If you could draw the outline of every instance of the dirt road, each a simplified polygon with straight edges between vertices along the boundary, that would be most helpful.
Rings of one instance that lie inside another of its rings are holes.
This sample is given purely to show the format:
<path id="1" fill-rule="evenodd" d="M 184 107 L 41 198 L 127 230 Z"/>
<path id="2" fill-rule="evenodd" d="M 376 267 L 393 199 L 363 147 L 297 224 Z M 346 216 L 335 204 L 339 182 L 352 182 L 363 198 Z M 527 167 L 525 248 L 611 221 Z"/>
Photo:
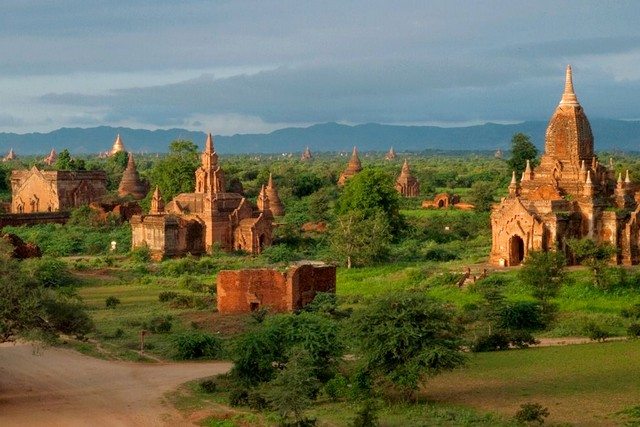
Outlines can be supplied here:
<path id="1" fill-rule="evenodd" d="M 89 357 L 70 350 L 49 347 L 37 352 L 31 344 L 1 344 L 0 349 L 0 426 L 174 426 L 191 425 L 168 403 L 163 401 L 164 394 L 185 382 L 198 378 L 227 372 L 232 367 L 230 363 L 223 362 L 146 364 L 106 361 Z"/>

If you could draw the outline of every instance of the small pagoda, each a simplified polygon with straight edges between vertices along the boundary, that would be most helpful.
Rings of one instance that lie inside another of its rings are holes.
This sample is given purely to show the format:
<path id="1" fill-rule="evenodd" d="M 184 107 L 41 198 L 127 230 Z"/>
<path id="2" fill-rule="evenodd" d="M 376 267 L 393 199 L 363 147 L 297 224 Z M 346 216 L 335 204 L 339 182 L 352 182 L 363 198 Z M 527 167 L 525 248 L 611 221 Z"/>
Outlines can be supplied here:
<path id="1" fill-rule="evenodd" d="M 402 168 L 401 172 L 399 176 L 396 181 L 395 186 L 396 190 L 405 197 L 415 197 L 419 196 L 420 190 L 419 182 L 411 173 L 409 165 L 407 160 L 405 158 Z"/>
<path id="2" fill-rule="evenodd" d="M 140 200 L 146 197 L 149 189 L 147 183 L 141 180 L 135 164 L 134 158 L 132 153 L 129 153 L 127 166 L 123 174 L 118 190 L 118 194 L 122 197 L 130 195 L 136 200 Z"/>
<path id="3" fill-rule="evenodd" d="M 112 156 L 120 152 L 122 152 L 126 151 L 125 147 L 122 141 L 120 134 L 117 134 L 117 136 L 115 140 L 112 148 L 109 153 L 109 156 Z"/>
<path id="4" fill-rule="evenodd" d="M 48 156 L 44 159 L 43 158 L 43 163 L 47 165 L 48 166 L 52 166 L 56 161 L 58 157 L 58 156 L 54 148 L 52 148 Z"/>
<path id="5" fill-rule="evenodd" d="M 307 146 L 301 156 L 301 160 L 304 161 L 310 160 L 312 159 L 312 155 L 310 150 L 308 146 Z"/>
<path id="6" fill-rule="evenodd" d="M 362 170 L 362 166 L 358 154 L 357 147 L 354 146 L 352 154 L 346 169 L 340 176 L 338 182 L 338 186 L 343 186 L 346 182 L 346 181 L 354 176 Z"/>
<path id="7" fill-rule="evenodd" d="M 389 151 L 385 156 L 385 159 L 388 160 L 393 160 L 397 157 L 395 151 L 393 147 L 391 147 Z"/>

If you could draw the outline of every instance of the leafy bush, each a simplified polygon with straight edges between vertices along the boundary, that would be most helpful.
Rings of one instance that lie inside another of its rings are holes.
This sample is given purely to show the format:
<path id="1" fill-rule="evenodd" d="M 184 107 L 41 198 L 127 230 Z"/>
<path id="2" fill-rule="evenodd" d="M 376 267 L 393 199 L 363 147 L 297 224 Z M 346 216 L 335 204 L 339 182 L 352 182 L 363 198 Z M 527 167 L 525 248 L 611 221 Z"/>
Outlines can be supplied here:
<path id="1" fill-rule="evenodd" d="M 441 262 L 445 262 L 454 260 L 459 259 L 459 256 L 448 250 L 443 248 L 433 248 L 427 250 L 424 255 L 424 259 L 427 260 Z"/>
<path id="2" fill-rule="evenodd" d="M 196 277 L 189 275 L 185 275 L 180 278 L 179 283 L 180 286 L 192 292 L 196 293 L 200 293 L 207 292 L 208 288 L 205 283 L 201 281 Z"/>
<path id="3" fill-rule="evenodd" d="M 536 403 L 526 403 L 521 405 L 520 409 L 515 413 L 514 420 L 520 423 L 534 423 L 543 424 L 545 419 L 545 418 L 549 416 L 549 412 L 548 408 L 544 407 L 540 404 Z"/>
<path id="4" fill-rule="evenodd" d="M 48 322 L 58 331 L 67 334 L 71 334 L 82 337 L 94 329 L 93 321 L 80 304 L 71 302 L 52 300 L 47 300 L 44 304 Z"/>
<path id="5" fill-rule="evenodd" d="M 621 310 L 621 316 L 625 318 L 634 319 L 640 319 L 640 304 L 636 304 L 630 307 L 631 308 Z"/>
<path id="6" fill-rule="evenodd" d="M 146 246 L 142 246 L 131 250 L 129 255 L 131 260 L 137 263 L 148 263 L 151 259 L 151 254 L 150 249 Z"/>
<path id="7" fill-rule="evenodd" d="M 220 339 L 212 335 L 197 331 L 186 332 L 175 337 L 174 345 L 176 350 L 175 354 L 175 358 L 181 360 L 200 359 L 205 358 L 212 359 L 218 357 L 222 354 L 222 343 Z"/>
<path id="8" fill-rule="evenodd" d="M 281 243 L 265 248 L 262 254 L 272 263 L 277 263 L 281 262 L 285 263 L 298 260 L 300 259 L 300 253 L 297 249 L 290 246 L 286 244 Z"/>
<path id="9" fill-rule="evenodd" d="M 267 399 L 264 395 L 262 391 L 258 389 L 251 389 L 248 394 L 247 400 L 247 404 L 251 409 L 260 411 L 269 408 L 269 403 Z"/>
<path id="10" fill-rule="evenodd" d="M 594 322 L 590 322 L 584 327 L 584 332 L 591 340 L 596 341 L 602 342 L 611 336 L 610 333 Z"/>
<path id="11" fill-rule="evenodd" d="M 214 393 L 217 391 L 217 383 L 212 379 L 208 379 L 200 382 L 199 385 L 200 389 L 204 392 L 209 394 Z"/>
<path id="12" fill-rule="evenodd" d="M 33 280 L 40 285 L 49 288 L 55 288 L 76 283 L 74 279 L 69 271 L 65 262 L 56 258 L 46 256 L 42 258 L 32 258 L 24 261 L 23 266 Z"/>
<path id="13" fill-rule="evenodd" d="M 158 297 L 160 302 L 167 302 L 175 299 L 178 297 L 178 293 L 177 293 L 173 291 L 164 291 L 160 292 L 159 297 Z"/>
<path id="14" fill-rule="evenodd" d="M 627 335 L 631 338 L 640 338 L 640 323 L 632 323 L 627 329 Z"/>
<path id="15" fill-rule="evenodd" d="M 110 296 L 106 298 L 105 303 L 106 308 L 111 309 L 115 309 L 121 302 L 117 297 L 113 296 Z"/>
<path id="16" fill-rule="evenodd" d="M 505 332 L 501 331 L 497 331 L 489 334 L 478 336 L 473 342 L 471 346 L 471 351 L 476 352 L 481 352 L 508 350 L 510 343 L 509 338 Z"/>
<path id="17" fill-rule="evenodd" d="M 177 295 L 172 299 L 170 303 L 170 307 L 175 308 L 183 308 L 181 309 L 189 308 L 193 308 L 195 305 L 195 301 L 193 297 L 192 296 L 182 295 Z"/>
<path id="18" fill-rule="evenodd" d="M 377 415 L 377 408 L 375 404 L 371 399 L 367 399 L 358 411 L 355 418 L 350 425 L 352 427 L 375 427 L 379 426 L 379 421 Z"/>
<path id="19" fill-rule="evenodd" d="M 235 387 L 230 390 L 229 397 L 229 402 L 230 406 L 234 407 L 243 406 L 247 406 L 248 402 L 249 392 L 247 388 L 241 387 Z"/>
<path id="20" fill-rule="evenodd" d="M 348 384 L 346 378 L 339 374 L 332 378 L 324 385 L 323 390 L 326 395 L 334 402 L 341 398 L 345 397 L 347 393 Z"/>
<path id="21" fill-rule="evenodd" d="M 171 331 L 173 317 L 169 315 L 164 316 L 157 316 L 152 318 L 147 322 L 143 324 L 144 329 L 146 329 L 153 333 L 167 333 Z"/>
<path id="22" fill-rule="evenodd" d="M 507 303 L 500 310 L 498 323 L 501 328 L 519 330 L 539 330 L 545 327 L 543 320 L 542 310 L 540 304 L 534 302 L 522 301 Z"/>

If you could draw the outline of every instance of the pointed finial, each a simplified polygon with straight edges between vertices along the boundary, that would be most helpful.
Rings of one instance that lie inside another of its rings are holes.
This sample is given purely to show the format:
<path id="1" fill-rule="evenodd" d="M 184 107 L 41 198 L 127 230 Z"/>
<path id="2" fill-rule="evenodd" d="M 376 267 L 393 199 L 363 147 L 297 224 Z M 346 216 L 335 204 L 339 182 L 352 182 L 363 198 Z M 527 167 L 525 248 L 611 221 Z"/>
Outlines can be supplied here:
<path id="1" fill-rule="evenodd" d="M 566 71 L 565 86 L 560 105 L 575 106 L 579 106 L 579 104 L 574 90 L 572 78 L 572 70 L 570 65 L 568 65 Z"/>
<path id="2" fill-rule="evenodd" d="M 132 152 L 129 152 L 128 155 L 127 169 L 131 169 L 135 168 L 135 164 L 134 157 Z"/>
<path id="3" fill-rule="evenodd" d="M 612 169 L 613 169 L 614 166 L 613 159 L 611 156 L 609 159 L 609 168 Z"/>
<path id="4" fill-rule="evenodd" d="M 527 158 L 526 163 L 525 173 L 531 173 L 531 171 L 530 160 L 528 159 Z"/>
<path id="5" fill-rule="evenodd" d="M 211 133 L 208 133 L 205 145 L 205 152 L 210 153 L 214 151 L 213 144 L 213 138 Z"/>
<path id="6" fill-rule="evenodd" d="M 587 170 L 586 184 L 587 185 L 591 186 L 592 184 L 591 173 L 590 169 L 588 172 Z"/>
<path id="7" fill-rule="evenodd" d="M 268 180 L 267 188 L 273 188 L 273 184 L 272 173 L 270 172 Z"/>
<path id="8" fill-rule="evenodd" d="M 513 185 L 517 184 L 516 175 L 515 169 L 512 173 L 512 178 L 510 184 Z"/>
<path id="9" fill-rule="evenodd" d="M 630 184 L 631 182 L 628 168 L 626 171 L 625 180 L 625 184 Z"/>
<path id="10" fill-rule="evenodd" d="M 358 153 L 356 145 L 355 147 L 354 145 L 352 153 L 352 157 L 357 157 Z"/>
<path id="11" fill-rule="evenodd" d="M 622 174 L 620 172 L 617 180 L 617 183 L 621 184 L 623 182 L 622 178 Z"/>
<path id="12" fill-rule="evenodd" d="M 582 172 L 586 171 L 586 166 L 584 158 L 581 162 L 581 170 Z"/>
<path id="13" fill-rule="evenodd" d="M 159 199 L 161 198 L 160 189 L 159 191 L 159 186 L 156 185 L 153 195 L 153 196 L 155 199 Z"/>
<path id="14" fill-rule="evenodd" d="M 408 163 L 407 159 L 405 159 L 402 168 L 402 173 L 407 174 L 410 172 L 409 164 Z"/>

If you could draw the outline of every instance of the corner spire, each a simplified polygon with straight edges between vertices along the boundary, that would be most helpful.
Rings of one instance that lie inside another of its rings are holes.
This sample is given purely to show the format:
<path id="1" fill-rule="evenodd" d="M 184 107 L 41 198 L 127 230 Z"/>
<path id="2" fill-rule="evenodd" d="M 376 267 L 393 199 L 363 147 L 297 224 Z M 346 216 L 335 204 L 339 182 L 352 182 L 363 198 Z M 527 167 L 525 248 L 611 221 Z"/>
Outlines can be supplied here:
<path id="1" fill-rule="evenodd" d="M 573 85 L 572 76 L 572 70 L 570 65 L 568 65 L 566 71 L 565 85 L 564 92 L 562 96 L 560 103 L 561 106 L 578 106 L 580 105 L 575 94 Z"/>

